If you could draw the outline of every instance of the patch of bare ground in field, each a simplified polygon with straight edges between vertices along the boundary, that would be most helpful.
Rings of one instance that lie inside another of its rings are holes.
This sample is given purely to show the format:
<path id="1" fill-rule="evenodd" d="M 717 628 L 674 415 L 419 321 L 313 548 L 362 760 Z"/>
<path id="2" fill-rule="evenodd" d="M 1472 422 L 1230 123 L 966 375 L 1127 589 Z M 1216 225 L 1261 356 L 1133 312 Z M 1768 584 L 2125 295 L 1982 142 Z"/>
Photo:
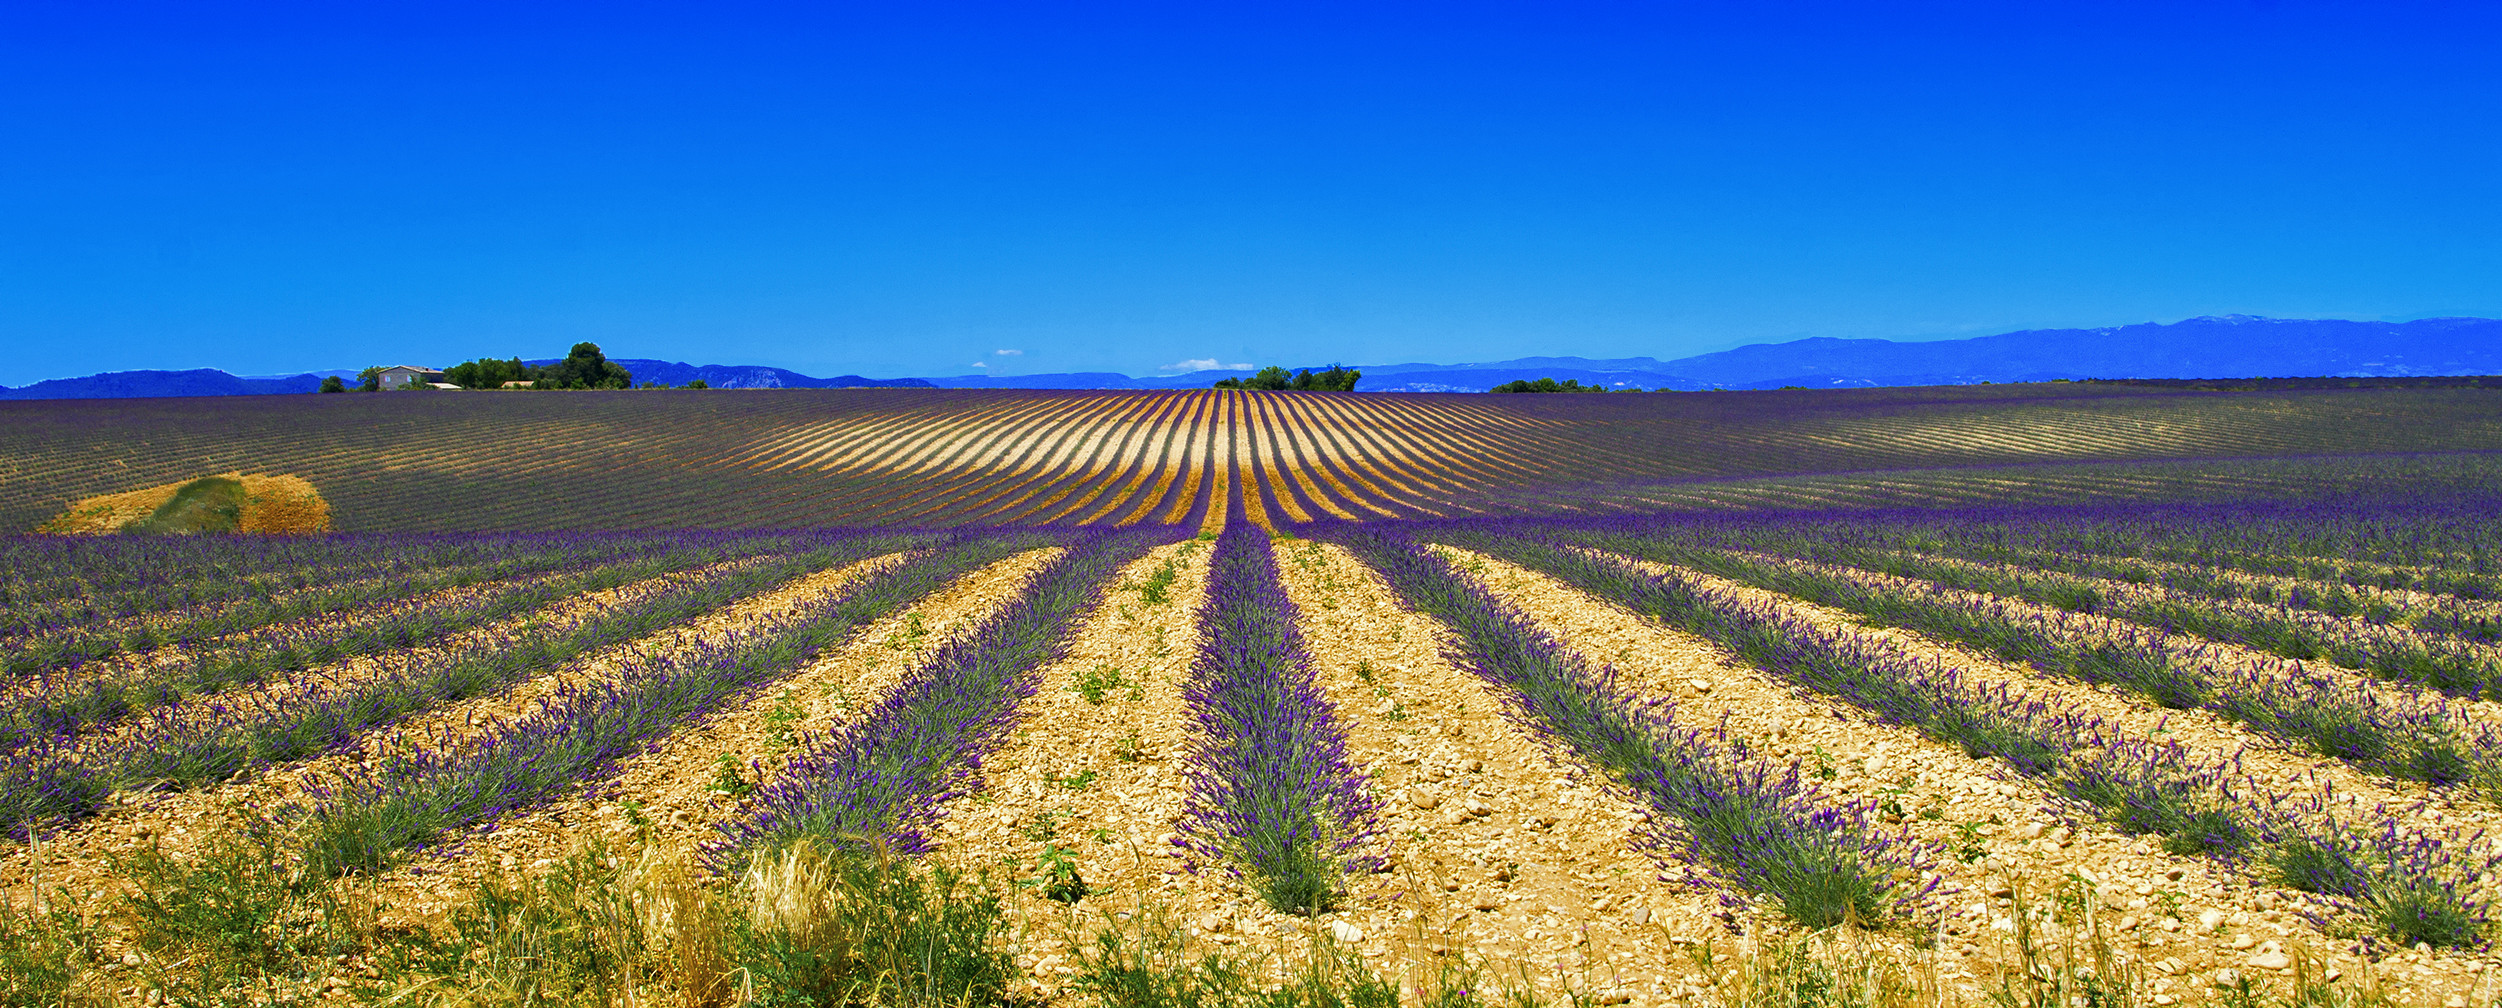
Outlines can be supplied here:
<path id="1" fill-rule="evenodd" d="M 649 845 L 665 859 L 693 861 L 702 842 L 717 835 L 713 825 L 746 812 L 744 801 L 725 786 L 723 760 L 749 784 L 760 772 L 769 778 L 803 736 L 835 726 L 857 709 L 873 705 L 879 695 L 958 630 L 976 624 L 1016 597 L 1033 574 L 1065 551 L 1051 548 L 1027 551 L 992 563 L 953 582 L 908 609 L 866 624 L 851 641 L 792 673 L 758 696 L 681 728 L 620 764 L 613 776 L 586 783 L 581 793 L 516 814 L 463 839 L 459 844 L 379 879 L 387 925 L 437 923 L 445 910 L 468 903 L 480 883 L 493 877 L 532 873 L 598 839 L 617 852 Z"/>
<path id="2" fill-rule="evenodd" d="M 2320 932 L 2294 911 L 2303 897 L 2212 860 L 2168 854 L 2146 839 L 2122 835 L 2096 820 L 2064 816 L 2038 786 L 1911 729 L 1877 723 L 1856 709 L 1770 678 L 1703 638 L 1670 628 L 1530 570 L 1481 554 L 1442 547 L 1493 592 L 1582 654 L 1612 666 L 1624 684 L 1641 695 L 1676 698 L 1678 721 L 1698 726 L 1716 723 L 1772 755 L 1800 761 L 1832 801 L 1876 803 L 1882 820 L 1935 848 L 1944 883 L 1926 914 L 1939 939 L 1933 953 L 1899 947 L 1901 957 L 1931 956 L 1948 992 L 1977 1001 L 1986 979 L 2013 965 L 2010 912 L 2016 886 L 2042 897 L 2079 870 L 2096 883 L 2105 925 L 2160 991 L 2196 987 L 2169 978 L 2232 967 L 2247 972 L 2261 942 L 2325 949 L 2346 944 Z M 2338 955 L 2331 962 L 2347 972 L 2359 968 L 2355 956 Z"/>
<path id="3" fill-rule="evenodd" d="M 56 885 L 95 899 L 127 891 L 110 870 L 111 859 L 151 844 L 178 858 L 193 855 L 206 845 L 234 835 L 261 812 L 315 799 L 317 790 L 350 766 L 368 764 L 403 746 L 457 741 L 527 712 L 535 701 L 565 682 L 592 680 L 613 674 L 621 664 L 641 654 L 684 647 L 777 622 L 901 557 L 898 553 L 800 577 L 754 597 L 642 638 L 610 647 L 505 690 L 421 712 L 367 737 L 355 748 L 295 764 L 267 768 L 215 787 L 181 793 L 122 793 L 93 817 L 42 842 L 39 860 L 32 845 L 10 842 L 0 849 L 0 895 L 33 897 L 18 890 L 40 883 L 47 892 Z"/>
<path id="4" fill-rule="evenodd" d="M 1196 541 L 1157 548 L 1125 569 L 1115 587 L 1079 623 L 1061 660 L 1046 666 L 1010 740 L 982 762 L 979 786 L 939 807 L 932 858 L 1001 883 L 1017 925 L 1013 954 L 1035 997 L 1066 999 L 1065 983 L 1076 970 L 1070 950 L 1117 914 L 1147 901 L 1178 909 L 1189 905 L 1193 888 L 1171 841 L 1187 790 L 1183 764 L 1190 718 L 1181 692 L 1198 645 L 1197 618 L 1212 550 Z M 1045 856 L 1066 856 L 1089 890 L 1074 908 L 1050 901 L 1031 883 L 1045 874 Z M 1176 575 L 1157 603 L 1140 591 L 1169 562 Z"/>
<path id="5" fill-rule="evenodd" d="M 1661 862 L 1643 842 L 1647 812 L 1622 791 L 1555 752 L 1506 716 L 1505 698 L 1443 657 L 1441 625 L 1402 606 L 1375 573 L 1337 545 L 1281 542 L 1280 572 L 1297 607 L 1318 680 L 1345 720 L 1352 754 L 1383 798 L 1379 839 L 1389 870 L 1352 880 L 1345 908 L 1333 918 L 1354 927 L 1359 949 L 1387 974 L 1430 974 L 1438 958 L 1456 953 L 1553 997 L 1569 990 L 1646 1005 L 1676 1000 L 1700 982 L 1692 953 L 1705 941 L 1731 946 L 1730 925 L 1761 934 L 1764 915 L 1724 909 L 1719 891 L 1689 876 L 1683 864 Z M 1193 923 L 1204 938 L 1222 942 L 1295 926 L 1231 885 Z"/>
<path id="6" fill-rule="evenodd" d="M 2501 821 L 2489 807 L 2448 794 L 2360 773 L 2340 762 L 2284 751 L 2205 711 L 2165 711 L 2120 688 L 2056 679 L 1902 629 L 1867 626 L 1846 613 L 1684 568 L 1628 559 L 1637 568 L 1681 578 L 1727 598 L 1774 607 L 1824 630 L 1851 634 L 1910 658 L 1954 668 L 1976 685 L 2002 682 L 2100 717 L 2122 733 L 2179 742 L 2199 758 L 2214 760 L 2237 755 L 2252 787 L 2276 787 L 2286 794 L 2312 792 L 2325 782 L 2368 807 L 2385 801 L 2409 823 L 2435 836 L 2463 826 L 2467 835 Z M 2299 943 L 2320 952 L 2339 970 L 2352 974 L 2358 967 L 2352 940 L 2324 934 L 2296 912 L 2295 895 L 2219 865 L 2199 871 L 2143 839 L 2129 839 L 2123 861 L 2102 861 L 2041 851 L 2037 862 L 2048 873 L 2031 879 L 2037 889 L 2081 866 L 2095 875 L 2115 942 L 2138 953 L 2151 975 L 2212 975 L 2216 967 L 2264 977 L 2285 970 L 2272 955 Z M 2400 952 L 2380 969 L 2406 998 L 2466 996 L 2502 976 L 2502 957 L 2489 950 L 2416 950 Z M 1870 775 L 1827 751 L 1841 783 L 1854 784 Z M 2103 831 L 2095 822 L 2073 817 L 2063 822 L 2071 839 Z M 1884 785 L 1869 779 L 1854 790 L 1875 796 Z M 2054 842 L 2062 835 L 2053 831 L 2026 843 Z"/>

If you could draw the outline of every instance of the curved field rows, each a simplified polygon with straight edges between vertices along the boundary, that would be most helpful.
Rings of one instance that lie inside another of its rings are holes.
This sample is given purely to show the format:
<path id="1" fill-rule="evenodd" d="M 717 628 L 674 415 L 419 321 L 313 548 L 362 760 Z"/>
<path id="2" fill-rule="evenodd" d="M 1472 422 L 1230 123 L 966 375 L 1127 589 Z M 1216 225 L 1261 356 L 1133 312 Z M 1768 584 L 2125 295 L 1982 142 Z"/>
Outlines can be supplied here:
<path id="1" fill-rule="evenodd" d="M 788 527 L 839 525 L 1265 525 L 1670 507 L 1853 506 L 1993 500 L 2009 482 L 2029 497 L 2076 492 L 2187 494 L 2302 482 L 2281 457 L 2502 451 L 2502 412 L 2491 392 L 2449 389 L 2187 392 L 2087 385 L 1774 392 L 1535 396 L 1230 391 L 1042 391 L 895 389 L 398 394 L 0 403 L 0 523 L 29 528 L 80 497 L 227 471 L 298 474 L 322 490 L 341 529 L 364 531 Z M 2202 472 L 2018 472 L 2011 467 L 2207 459 Z"/>
<path id="2" fill-rule="evenodd" d="M 1264 525 L 1442 515 L 1436 500 L 1556 476 L 1555 459 L 1574 457 L 1569 423 L 1510 415 L 1500 408 L 1395 397 L 1196 392 L 1039 394 L 951 409 L 935 405 L 883 415 L 842 417 L 763 435 L 731 456 L 738 465 L 767 471 L 811 474 L 838 481 L 862 478 L 861 489 L 830 501 L 844 510 L 894 511 L 899 522 L 1142 524 L 1219 523 L 1235 500 L 1244 519 Z"/>

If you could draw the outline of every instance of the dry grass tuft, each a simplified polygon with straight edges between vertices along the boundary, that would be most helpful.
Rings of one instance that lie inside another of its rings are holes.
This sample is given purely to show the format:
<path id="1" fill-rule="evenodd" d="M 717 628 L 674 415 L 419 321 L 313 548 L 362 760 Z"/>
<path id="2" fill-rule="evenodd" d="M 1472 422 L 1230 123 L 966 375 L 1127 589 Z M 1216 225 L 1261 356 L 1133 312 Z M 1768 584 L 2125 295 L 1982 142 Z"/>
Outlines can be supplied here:
<path id="1" fill-rule="evenodd" d="M 332 530 L 329 504 L 309 481 L 293 475 L 247 474 L 226 473 L 221 476 L 241 483 L 245 499 L 238 513 L 236 531 L 257 534 L 314 534 Z M 108 535 L 122 532 L 152 517 L 184 488 L 199 481 L 187 480 L 154 487 L 84 498 L 36 528 L 37 533 L 61 535 Z"/>

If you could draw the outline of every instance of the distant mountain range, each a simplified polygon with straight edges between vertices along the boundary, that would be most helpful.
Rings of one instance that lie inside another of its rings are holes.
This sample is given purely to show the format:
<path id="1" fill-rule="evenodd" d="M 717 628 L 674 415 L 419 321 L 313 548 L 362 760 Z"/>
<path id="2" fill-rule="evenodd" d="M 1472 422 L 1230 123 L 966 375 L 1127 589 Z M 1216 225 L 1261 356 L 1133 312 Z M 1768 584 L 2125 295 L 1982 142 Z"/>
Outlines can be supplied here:
<path id="1" fill-rule="evenodd" d="M 1678 390 L 1930 385 L 2102 378 L 2388 377 L 2502 374 L 2502 319 L 2438 318 L 2395 323 L 2334 320 L 2286 320 L 2234 315 L 2094 329 L 2031 330 L 1967 339 L 1908 342 L 1874 339 L 1813 338 L 1675 359 L 1534 357 L 1482 363 L 1362 365 L 1361 391 L 1478 392 L 1518 379 L 1576 379 L 1584 384 Z M 715 388 L 917 387 L 1055 389 L 1201 389 L 1222 378 L 1247 376 L 1245 370 L 1215 370 L 1142 378 L 1108 372 L 880 379 L 849 375 L 822 379 L 768 366 L 706 365 L 619 358 L 637 380 L 679 385 L 698 378 Z M 326 374 L 354 375 L 352 370 L 249 378 L 203 369 L 187 371 L 129 371 L 47 381 L 0 391 L 0 399 L 147 397 L 312 392 Z"/>

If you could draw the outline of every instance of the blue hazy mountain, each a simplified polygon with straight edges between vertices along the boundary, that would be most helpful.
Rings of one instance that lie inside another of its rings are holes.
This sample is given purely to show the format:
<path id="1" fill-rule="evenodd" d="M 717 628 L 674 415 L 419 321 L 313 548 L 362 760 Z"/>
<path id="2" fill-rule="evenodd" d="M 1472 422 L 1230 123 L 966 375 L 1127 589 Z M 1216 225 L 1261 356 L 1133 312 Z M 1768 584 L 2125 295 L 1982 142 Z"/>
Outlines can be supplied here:
<path id="1" fill-rule="evenodd" d="M 280 377 L 238 377 L 214 368 L 177 371 L 147 370 L 116 372 L 38 382 L 15 389 L 0 388 L 0 399 L 132 398 L 245 395 L 316 392 L 325 373 L 319 372 Z"/>
<path id="2" fill-rule="evenodd" d="M 1473 363 L 1407 363 L 1352 366 L 1364 372 L 1361 391 L 1478 392 L 1515 380 L 1574 379 L 1586 385 L 1664 389 L 1903 386 L 2102 378 L 2399 377 L 2502 374 L 2502 319 L 2436 318 L 2402 322 L 2273 319 L 2234 315 L 2091 329 L 2029 330 L 1975 338 L 1925 341 L 1812 338 L 1672 359 L 1546 356 Z M 716 388 L 916 387 L 1047 389 L 1200 389 L 1248 370 L 1219 370 L 1146 377 L 1100 372 L 873 379 L 852 375 L 821 379 L 778 368 L 619 358 L 637 380 L 679 385 L 699 378 Z M 7 399 L 236 395 L 313 391 L 324 373 L 244 378 L 206 369 L 187 371 L 130 371 L 54 380 L 0 392 Z"/>
<path id="3" fill-rule="evenodd" d="M 714 389 L 896 387 L 932 388 L 930 381 L 918 378 L 874 379 L 853 375 L 818 378 L 779 368 L 750 365 L 694 365 L 650 359 L 610 358 L 633 375 L 636 382 L 655 382 L 675 386 L 701 379 Z M 553 358 L 527 362 L 542 366 L 558 362 Z"/>

